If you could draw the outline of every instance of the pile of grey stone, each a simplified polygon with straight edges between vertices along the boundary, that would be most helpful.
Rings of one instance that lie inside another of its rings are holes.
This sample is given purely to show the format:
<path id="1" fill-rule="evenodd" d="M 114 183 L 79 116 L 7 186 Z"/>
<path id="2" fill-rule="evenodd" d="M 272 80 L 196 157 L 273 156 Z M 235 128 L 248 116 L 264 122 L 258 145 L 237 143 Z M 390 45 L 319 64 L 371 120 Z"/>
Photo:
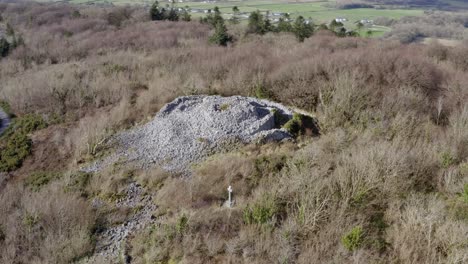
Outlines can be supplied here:
<path id="1" fill-rule="evenodd" d="M 230 97 L 212 96 L 185 96 L 176 99 L 162 108 L 152 121 L 144 125 L 129 131 L 122 132 L 114 137 L 113 142 L 117 147 L 116 156 L 113 157 L 114 161 L 118 159 L 137 164 L 143 168 L 158 166 L 166 170 L 179 172 L 189 169 L 191 164 L 199 162 L 210 155 L 239 143 L 241 144 L 257 142 L 280 141 L 291 139 L 292 135 L 278 124 L 277 117 L 281 116 L 284 121 L 292 118 L 293 113 L 289 108 L 277 103 L 265 100 L 248 97 L 234 96 Z"/>

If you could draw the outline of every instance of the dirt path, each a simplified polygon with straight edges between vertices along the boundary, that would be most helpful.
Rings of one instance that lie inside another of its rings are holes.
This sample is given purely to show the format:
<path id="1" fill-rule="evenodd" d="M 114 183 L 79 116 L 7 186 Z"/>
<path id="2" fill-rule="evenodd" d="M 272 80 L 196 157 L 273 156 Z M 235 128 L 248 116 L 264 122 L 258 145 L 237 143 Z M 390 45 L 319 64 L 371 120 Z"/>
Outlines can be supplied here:
<path id="1" fill-rule="evenodd" d="M 97 236 L 97 241 L 95 254 L 81 263 L 131 263 L 131 260 L 128 255 L 126 248 L 129 236 L 139 230 L 148 226 L 156 220 L 153 214 L 157 207 L 154 203 L 151 195 L 145 193 L 145 189 L 136 183 L 129 184 L 125 193 L 125 198 L 116 201 L 116 207 L 129 208 L 133 209 L 135 212 L 131 218 L 124 222 L 118 225 L 110 227 L 105 230 Z M 94 200 L 95 206 L 99 206 L 100 200 Z"/>

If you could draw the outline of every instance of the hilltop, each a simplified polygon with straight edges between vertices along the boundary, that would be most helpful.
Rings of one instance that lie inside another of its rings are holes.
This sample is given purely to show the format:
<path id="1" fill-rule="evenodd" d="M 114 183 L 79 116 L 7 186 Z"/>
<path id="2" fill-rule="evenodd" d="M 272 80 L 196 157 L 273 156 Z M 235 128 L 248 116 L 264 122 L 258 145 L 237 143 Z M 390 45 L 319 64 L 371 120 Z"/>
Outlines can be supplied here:
<path id="1" fill-rule="evenodd" d="M 201 19 L 189 17 L 186 11 L 155 4 L 148 8 L 133 6 L 100 7 L 91 5 L 18 3 L 1 1 L 0 14 L 12 29 L 6 42 L 20 39 L 0 56 L 0 106 L 12 121 L 0 137 L 0 263 L 348 263 L 464 263 L 468 258 L 468 92 L 468 47 L 462 39 L 450 47 L 434 42 L 424 44 L 409 42 L 392 35 L 381 38 L 365 36 L 335 20 L 323 25 L 307 22 L 307 17 L 299 17 L 271 25 L 263 12 L 251 12 L 245 24 L 225 18 L 219 9 Z M 430 15 L 399 19 L 394 28 L 421 35 L 432 33 L 463 36 L 465 15 L 436 12 Z M 436 21 L 435 28 L 418 27 Z"/>

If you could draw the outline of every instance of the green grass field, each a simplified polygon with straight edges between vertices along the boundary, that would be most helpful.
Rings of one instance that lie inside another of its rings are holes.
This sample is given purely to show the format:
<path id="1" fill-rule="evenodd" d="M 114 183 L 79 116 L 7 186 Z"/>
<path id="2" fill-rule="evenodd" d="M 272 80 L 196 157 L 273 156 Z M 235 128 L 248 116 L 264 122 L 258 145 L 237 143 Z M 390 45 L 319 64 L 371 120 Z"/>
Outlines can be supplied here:
<path id="1" fill-rule="evenodd" d="M 221 12 L 227 14 L 232 13 L 232 7 L 237 6 L 241 12 L 249 13 L 255 10 L 286 13 L 290 13 L 290 17 L 294 18 L 300 15 L 306 18 L 310 18 L 315 24 L 328 23 L 334 19 L 340 17 L 346 18 L 348 20 L 345 24 L 346 28 L 355 28 L 355 22 L 363 19 L 367 19 L 371 20 L 377 17 L 387 17 L 397 19 L 406 16 L 415 16 L 422 15 L 424 11 L 421 9 L 384 9 L 364 8 L 343 10 L 335 8 L 335 1 L 331 0 L 305 0 L 301 1 L 273 0 L 258 0 L 250 1 L 246 0 L 242 1 L 238 0 L 225 0 L 227 1 L 195 2 L 186 1 L 177 3 L 177 6 L 182 7 L 188 6 L 193 9 L 204 9 L 202 10 L 212 9 L 217 5 Z M 136 4 L 141 5 L 150 5 L 154 2 L 151 0 L 69 0 L 70 3 L 77 3 L 81 4 L 92 3 L 100 4 L 111 3 L 118 5 Z M 381 35 L 389 29 L 383 28 L 372 27 L 375 36 Z M 196 18 L 205 15 L 202 13 L 195 13 L 191 15 Z M 160 1 L 160 5 L 170 4 L 170 1 Z M 45 2 L 54 0 L 37 0 Z"/>
<path id="2" fill-rule="evenodd" d="M 311 18 L 318 23 L 328 22 L 337 17 L 344 17 L 353 22 L 362 19 L 374 19 L 372 18 L 383 16 L 397 19 L 406 16 L 422 15 L 424 10 L 418 9 L 379 9 L 367 8 L 343 10 L 334 8 L 334 1 L 312 1 L 308 2 L 268 1 L 227 1 L 223 2 L 212 3 L 192 2 L 186 2 L 178 4 L 184 6 L 186 5 L 192 8 L 210 9 L 217 5 L 223 13 L 230 13 L 233 6 L 238 6 L 241 12 L 251 12 L 257 10 L 275 12 L 285 12 L 290 13 L 292 17 L 295 17 L 301 15 L 307 18 Z"/>

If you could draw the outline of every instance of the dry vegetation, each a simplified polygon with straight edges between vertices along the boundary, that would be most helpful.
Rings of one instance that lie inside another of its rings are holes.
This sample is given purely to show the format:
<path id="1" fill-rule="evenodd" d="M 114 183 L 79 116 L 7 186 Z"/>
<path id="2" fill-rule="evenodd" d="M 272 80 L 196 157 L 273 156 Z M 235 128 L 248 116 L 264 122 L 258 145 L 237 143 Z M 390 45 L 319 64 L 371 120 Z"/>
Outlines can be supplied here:
<path id="1" fill-rule="evenodd" d="M 7 57 L 0 60 L 0 99 L 11 106 L 11 111 L 20 118 L 33 113 L 43 116 L 49 127 L 32 134 L 32 153 L 19 170 L 7 173 L 12 177 L 0 189 L 0 263 L 65 263 L 78 260 L 92 253 L 95 234 L 107 226 L 123 220 L 129 212 L 118 215 L 112 207 L 99 210 L 92 209 L 91 202 L 96 195 L 111 201 L 128 182 L 137 181 L 156 194 L 158 224 L 137 233 L 129 243 L 130 253 L 135 264 L 164 262 L 205 263 L 466 263 L 468 257 L 468 46 L 449 48 L 434 44 L 423 46 L 356 38 L 339 38 L 320 32 L 301 44 L 289 34 L 268 34 L 264 36 L 246 36 L 236 33 L 236 42 L 227 48 L 208 45 L 209 27 L 195 22 L 149 22 L 143 9 L 86 8 L 66 5 L 0 4 L 0 13 L 25 40 L 25 45 L 17 48 Z M 136 171 L 116 165 L 111 170 L 94 175 L 75 172 L 81 163 L 106 154 L 105 140 L 115 132 L 146 121 L 165 103 L 178 96 L 187 94 L 260 95 L 282 103 L 313 112 L 321 128 L 321 137 L 299 139 L 296 143 L 248 146 L 231 153 L 217 155 L 197 167 L 192 178 L 186 179 L 159 171 Z M 229 209 L 221 206 L 226 200 L 228 184 L 234 187 L 235 208 Z M 40 155 L 41 145 L 73 154 L 69 155 Z M 236 27 L 230 32 L 242 32 Z"/>
<path id="2" fill-rule="evenodd" d="M 459 40 L 468 40 L 468 14 L 465 12 L 454 13 L 446 12 L 426 12 L 426 16 L 414 17 L 405 17 L 397 21 L 386 18 L 379 18 L 375 20 L 376 25 L 391 26 L 392 30 L 384 35 L 386 36 L 384 37 L 395 40 L 399 40 L 403 43 L 411 43 L 426 38 L 437 38 Z"/>

